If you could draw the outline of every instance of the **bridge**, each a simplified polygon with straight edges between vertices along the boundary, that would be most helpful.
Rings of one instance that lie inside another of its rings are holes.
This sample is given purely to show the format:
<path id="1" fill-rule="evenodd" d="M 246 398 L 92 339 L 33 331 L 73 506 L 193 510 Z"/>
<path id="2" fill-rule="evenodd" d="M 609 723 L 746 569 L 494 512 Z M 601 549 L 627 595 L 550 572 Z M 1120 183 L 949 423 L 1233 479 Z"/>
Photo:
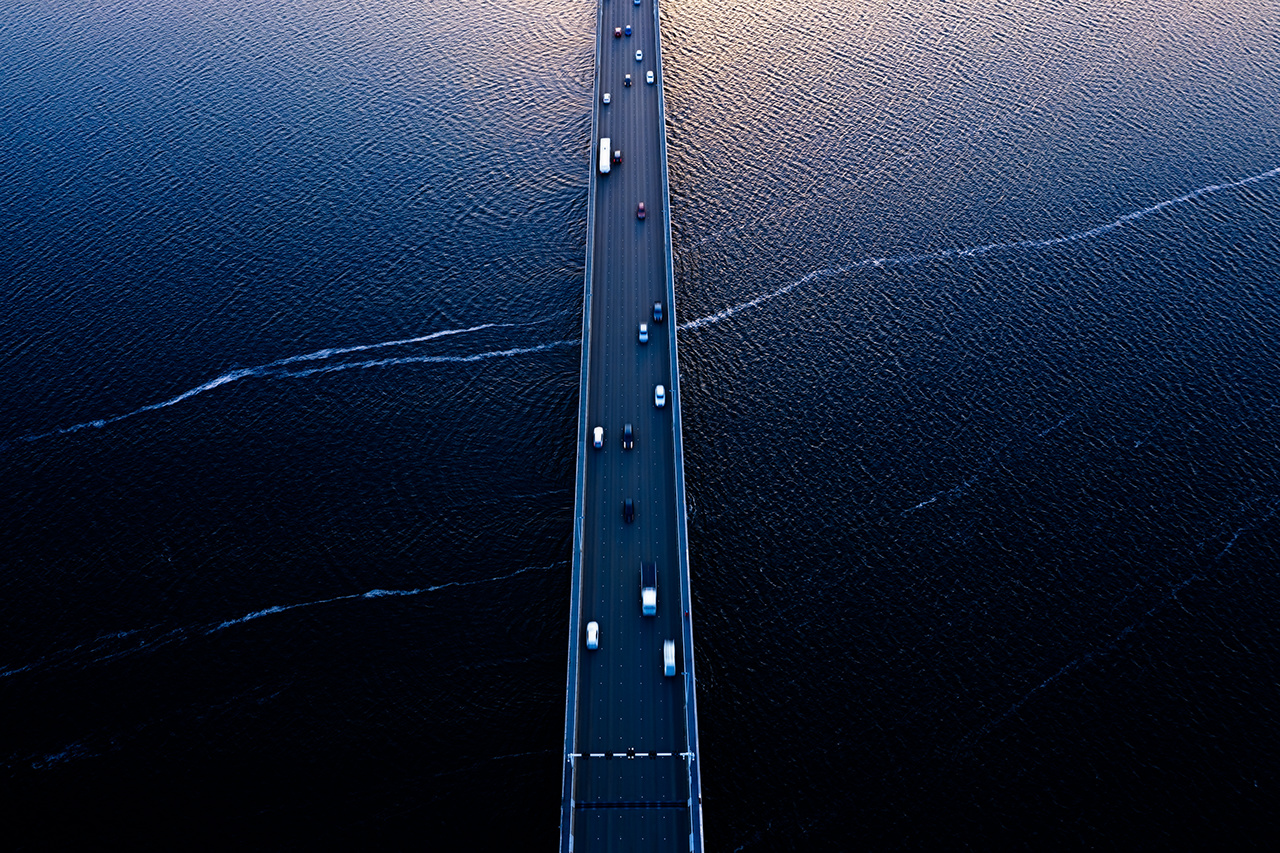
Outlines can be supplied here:
<path id="1" fill-rule="evenodd" d="M 607 851 L 703 851 L 701 799 L 683 464 L 662 67 L 657 0 L 597 0 L 596 58 L 584 302 L 568 668 L 560 837 L 561 853 Z M 656 609 L 650 616 L 641 612 L 641 563 L 656 567 Z M 588 646 L 588 629 L 596 630 L 595 649 Z"/>

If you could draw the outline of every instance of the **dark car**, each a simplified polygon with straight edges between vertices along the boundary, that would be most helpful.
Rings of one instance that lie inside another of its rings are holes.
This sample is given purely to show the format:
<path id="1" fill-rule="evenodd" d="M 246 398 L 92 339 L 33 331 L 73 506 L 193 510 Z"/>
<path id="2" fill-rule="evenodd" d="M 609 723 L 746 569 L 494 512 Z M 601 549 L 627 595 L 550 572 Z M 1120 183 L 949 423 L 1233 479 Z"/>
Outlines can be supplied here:
<path id="1" fill-rule="evenodd" d="M 627 423 L 624 428 L 622 436 L 622 449 L 630 451 L 633 447 L 634 441 L 632 424 Z"/>
<path id="2" fill-rule="evenodd" d="M 622 35 L 622 29 L 619 27 L 615 27 L 614 32 L 614 37 L 619 39 Z"/>
<path id="3" fill-rule="evenodd" d="M 625 522 L 630 523 L 634 521 L 635 512 L 633 499 L 628 498 L 623 501 L 623 517 Z"/>
<path id="4" fill-rule="evenodd" d="M 663 320 L 663 308 L 662 303 L 659 301 L 653 303 L 653 318 L 656 323 L 661 323 Z"/>
<path id="5" fill-rule="evenodd" d="M 622 154 L 621 150 L 614 150 L 612 154 L 612 164 L 620 164 L 622 161 Z"/>
<path id="6" fill-rule="evenodd" d="M 636 214 L 637 218 L 641 220 L 645 219 L 646 213 L 645 204 L 639 201 Z"/>
<path id="7" fill-rule="evenodd" d="M 627 25 L 624 30 L 626 36 L 632 36 L 632 25 Z"/>
<path id="8" fill-rule="evenodd" d="M 630 74 L 626 74 L 624 77 L 624 87 L 630 87 L 632 83 Z"/>

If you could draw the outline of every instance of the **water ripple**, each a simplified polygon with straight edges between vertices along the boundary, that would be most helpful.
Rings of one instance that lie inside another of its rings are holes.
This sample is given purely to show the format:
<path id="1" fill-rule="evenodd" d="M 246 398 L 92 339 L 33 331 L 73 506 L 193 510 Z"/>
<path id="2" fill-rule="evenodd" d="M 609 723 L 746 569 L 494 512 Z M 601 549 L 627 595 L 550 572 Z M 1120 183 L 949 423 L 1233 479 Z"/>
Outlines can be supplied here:
<path id="1" fill-rule="evenodd" d="M 220 622 L 174 628 L 150 639 L 141 638 L 127 648 L 106 649 L 112 642 L 154 632 L 156 627 L 109 633 L 82 644 L 53 652 L 24 665 L 0 669 L 0 679 L 52 668 L 86 667 L 157 650 L 174 642 L 202 636 L 209 636 L 252 621 L 293 611 L 347 601 L 400 597 L 413 597 L 444 590 L 505 581 L 534 571 L 548 571 L 567 562 L 557 561 L 545 566 L 530 566 L 502 575 L 467 581 L 452 581 L 411 589 L 372 589 L 365 592 L 263 608 Z"/>
<path id="2" fill-rule="evenodd" d="M 984 737 L 1016 714 L 1032 699 L 1066 675 L 1102 657 L 1116 652 L 1124 640 L 1140 629 L 1154 616 L 1176 600 L 1179 593 L 1197 580 L 1204 580 L 1204 575 L 1195 571 L 1172 585 L 1158 602 L 1100 646 L 1082 654 L 1069 661 L 1020 697 L 999 714 L 963 737 L 957 746 L 961 750 L 969 744 Z M 1266 513 L 1256 521 L 1246 524 L 1235 530 L 1227 543 L 1211 561 L 1209 569 L 1215 569 L 1242 535 L 1262 528 L 1280 509 L 1280 498 L 1274 498 L 1269 501 Z"/>
<path id="3" fill-rule="evenodd" d="M 102 428 L 145 413 L 168 408 L 223 386 L 248 378 L 295 378 L 354 369 L 418 363 L 465 363 L 537 352 L 580 343 L 580 340 L 565 340 L 529 347 L 521 347 L 456 356 L 413 356 L 344 363 L 297 370 L 287 370 L 290 365 L 390 347 L 407 345 L 491 329 L 524 327 L 545 323 L 553 317 L 524 323 L 486 323 L 463 328 L 443 330 L 425 335 L 370 344 L 327 348 L 258 365 L 229 371 L 164 401 L 145 405 L 123 414 L 81 422 L 42 433 L 23 436 L 17 440 L 31 442 L 74 433 L 89 428 Z M 3 450 L 7 443 L 0 443 Z"/>
<path id="4" fill-rule="evenodd" d="M 1280 166 L 1249 177 L 1230 182 L 1205 186 L 1177 197 L 1162 201 L 1152 206 L 1128 213 L 1111 222 L 1089 229 L 1047 239 L 993 243 L 958 249 L 950 249 L 920 254 L 909 254 L 864 259 L 847 265 L 813 271 L 782 287 L 716 313 L 681 324 L 681 330 L 694 329 L 720 322 L 741 312 L 782 296 L 819 278 L 843 275 L 859 269 L 907 265 L 930 261 L 979 256 L 999 251 L 1036 250 L 1098 237 L 1170 207 L 1186 203 L 1208 195 L 1264 181 L 1280 176 Z"/>

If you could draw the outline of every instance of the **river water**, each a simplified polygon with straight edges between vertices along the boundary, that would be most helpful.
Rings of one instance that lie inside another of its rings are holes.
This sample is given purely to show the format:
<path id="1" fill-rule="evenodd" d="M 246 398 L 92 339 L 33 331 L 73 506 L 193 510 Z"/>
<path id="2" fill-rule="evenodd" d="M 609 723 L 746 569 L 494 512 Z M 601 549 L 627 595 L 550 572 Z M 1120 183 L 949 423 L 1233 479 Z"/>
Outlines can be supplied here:
<path id="1" fill-rule="evenodd" d="M 1268 0 L 1109 2 L 668 2 L 662 6 L 707 844 L 718 850 L 1133 848 L 1253 847 L 1273 837 L 1278 786 L 1280 479 L 1280 22 Z M 111 837 L 137 848 L 552 848 L 558 820 L 594 25 L 590 4 L 502 0 L 492 3 L 18 0 L 0 9 L 0 283 L 0 585 L 0 759 L 18 847 L 72 846 Z"/>

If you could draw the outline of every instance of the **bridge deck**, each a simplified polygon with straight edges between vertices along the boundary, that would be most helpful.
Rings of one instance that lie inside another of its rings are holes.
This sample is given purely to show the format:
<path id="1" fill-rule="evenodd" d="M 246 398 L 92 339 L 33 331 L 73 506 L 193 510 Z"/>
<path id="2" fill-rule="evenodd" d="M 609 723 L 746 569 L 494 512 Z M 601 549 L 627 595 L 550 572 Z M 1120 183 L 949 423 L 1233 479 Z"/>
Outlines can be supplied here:
<path id="1" fill-rule="evenodd" d="M 680 423 L 680 404 L 660 46 L 656 0 L 599 0 L 586 268 L 572 592 L 560 850 L 702 850 L 702 837 L 690 599 Z M 640 561 L 658 563 L 658 606 L 656 616 L 640 615 Z M 597 146 L 604 136 L 623 157 L 605 176 L 595 169 Z M 676 642 L 677 675 L 663 675 L 663 641 Z M 599 649 L 585 648 L 585 627 L 592 620 L 600 625 Z M 632 424 L 634 449 L 622 449 L 623 425 Z M 655 385 L 666 387 L 667 405 L 655 407 Z M 604 447 L 592 447 L 593 429 L 604 427 Z M 634 501 L 634 521 L 624 520 L 623 500 Z M 639 343 L 638 325 L 648 323 L 649 343 Z M 662 302 L 663 322 L 654 322 L 653 303 Z M 614 38 L 614 28 L 628 26 L 633 34 Z M 643 221 L 635 214 L 641 201 L 648 211 Z"/>

